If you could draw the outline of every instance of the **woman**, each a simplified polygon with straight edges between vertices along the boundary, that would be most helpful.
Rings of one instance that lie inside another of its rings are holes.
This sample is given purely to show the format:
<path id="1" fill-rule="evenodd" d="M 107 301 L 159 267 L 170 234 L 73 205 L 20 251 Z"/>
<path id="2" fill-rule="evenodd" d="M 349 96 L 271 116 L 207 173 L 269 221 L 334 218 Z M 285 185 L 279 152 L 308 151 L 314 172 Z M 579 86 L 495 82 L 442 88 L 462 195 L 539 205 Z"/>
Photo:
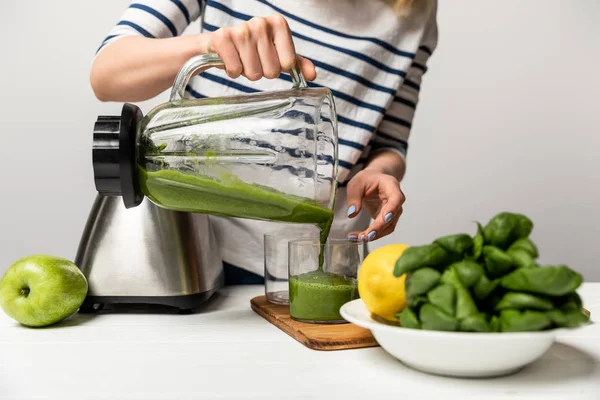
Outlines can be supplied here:
<path id="1" fill-rule="evenodd" d="M 339 187 L 332 236 L 344 236 L 351 240 L 376 240 L 393 232 L 400 216 L 405 199 L 399 184 L 405 174 L 407 143 L 418 99 L 421 77 L 426 71 L 426 62 L 437 44 L 436 0 L 140 0 L 132 3 L 100 47 L 91 69 L 91 83 L 97 98 L 103 101 L 135 102 L 152 98 L 170 87 L 181 66 L 195 54 L 215 52 L 224 60 L 225 71 L 209 70 L 191 80 L 187 93 L 191 97 L 221 96 L 289 88 L 289 81 L 279 76 L 297 63 L 306 79 L 331 89 L 335 97 L 339 126 Z M 270 224 L 264 222 L 214 217 L 213 221 L 228 276 L 245 272 L 246 278 L 259 278 L 263 271 L 262 236 Z M 181 36 L 187 26 L 201 18 L 202 34 Z"/>

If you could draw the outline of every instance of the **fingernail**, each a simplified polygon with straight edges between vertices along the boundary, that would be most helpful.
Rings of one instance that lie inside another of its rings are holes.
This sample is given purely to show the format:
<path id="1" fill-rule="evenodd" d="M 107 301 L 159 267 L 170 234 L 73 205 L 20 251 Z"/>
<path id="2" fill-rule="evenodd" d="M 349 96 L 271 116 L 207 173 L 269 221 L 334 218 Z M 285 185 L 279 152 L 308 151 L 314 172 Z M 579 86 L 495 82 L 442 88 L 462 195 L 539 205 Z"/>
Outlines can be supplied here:
<path id="1" fill-rule="evenodd" d="M 371 240 L 373 240 L 374 239 L 376 235 L 376 231 L 371 231 L 368 235 L 368 239 Z"/>
<path id="2" fill-rule="evenodd" d="M 358 238 L 357 235 L 349 235 L 348 238 L 349 241 L 357 241 Z"/>
<path id="3" fill-rule="evenodd" d="M 364 241 L 362 242 L 366 241 L 366 237 L 363 233 L 363 235 L 361 235 L 361 241 Z"/>
<path id="4" fill-rule="evenodd" d="M 353 205 L 348 208 L 347 215 L 350 216 L 356 212 L 356 207 Z"/>
<path id="5" fill-rule="evenodd" d="M 389 212 L 391 213 L 386 214 L 384 218 L 385 223 L 386 223 L 390 222 L 393 216 L 393 213 Z"/>

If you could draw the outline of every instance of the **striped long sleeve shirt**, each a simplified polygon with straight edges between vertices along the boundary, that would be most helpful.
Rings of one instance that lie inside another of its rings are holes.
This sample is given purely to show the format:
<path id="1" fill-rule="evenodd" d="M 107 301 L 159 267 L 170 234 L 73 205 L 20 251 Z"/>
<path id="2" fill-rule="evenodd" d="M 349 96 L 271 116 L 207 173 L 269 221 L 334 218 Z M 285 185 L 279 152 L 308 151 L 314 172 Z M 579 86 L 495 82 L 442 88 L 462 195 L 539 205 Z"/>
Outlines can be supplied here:
<path id="1" fill-rule="evenodd" d="M 338 181 L 342 188 L 355 173 L 361 170 L 370 155 L 378 151 L 394 151 L 406 157 L 409 136 L 418 101 L 422 77 L 427 70 L 427 62 L 437 45 L 438 33 L 436 20 L 437 2 L 433 0 L 428 12 L 418 11 L 402 19 L 395 15 L 390 5 L 382 0 L 134 0 L 126 10 L 100 46 L 100 51 L 122 37 L 135 35 L 153 38 L 165 38 L 180 35 L 191 23 L 199 23 L 203 32 L 212 32 L 222 27 L 239 25 L 255 16 L 266 16 L 277 13 L 285 17 L 291 29 L 297 53 L 309 58 L 316 65 L 317 79 L 308 85 L 315 87 L 326 86 L 333 92 L 338 116 L 338 146 L 339 164 Z M 223 70 L 211 69 L 193 78 L 187 88 L 187 96 L 197 98 L 234 95 L 290 88 L 290 77 L 286 73 L 273 80 L 263 79 L 253 82 L 244 78 L 230 79 Z M 338 230 L 363 230 L 368 224 L 368 218 L 356 218 L 353 225 L 346 221 L 338 224 Z M 244 240 L 258 240 L 256 233 L 252 239 L 250 231 L 264 228 L 241 226 L 241 222 L 229 222 L 227 229 L 239 228 L 241 235 L 249 235 Z M 226 250 L 223 258 L 232 263 L 248 262 L 248 254 L 228 255 Z M 261 263 L 251 262 L 247 269 L 261 271 Z M 231 245 L 233 253 L 239 253 L 239 241 Z M 338 198 L 336 203 L 341 207 L 345 206 L 343 199 Z M 336 210 L 336 220 L 338 211 L 347 220 L 344 210 Z"/>

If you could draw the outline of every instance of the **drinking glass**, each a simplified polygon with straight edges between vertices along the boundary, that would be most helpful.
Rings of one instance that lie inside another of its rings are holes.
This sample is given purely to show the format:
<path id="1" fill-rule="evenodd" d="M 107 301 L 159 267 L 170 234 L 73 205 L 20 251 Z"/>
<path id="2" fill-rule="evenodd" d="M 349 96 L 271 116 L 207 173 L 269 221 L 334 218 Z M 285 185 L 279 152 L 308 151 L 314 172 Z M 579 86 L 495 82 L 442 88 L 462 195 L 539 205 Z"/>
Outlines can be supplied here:
<path id="1" fill-rule="evenodd" d="M 288 285 L 288 244 L 290 240 L 302 238 L 319 238 L 319 231 L 315 226 L 307 225 L 294 225 L 282 224 L 279 228 L 264 235 L 264 252 L 265 294 L 268 301 L 275 304 L 280 304 L 284 305 L 289 304 Z"/>
<path id="2" fill-rule="evenodd" d="M 342 305 L 359 297 L 357 285 L 357 278 L 358 270 L 367 252 L 367 242 L 353 242 L 343 239 L 331 239 L 325 244 L 321 244 L 318 238 L 303 238 L 290 241 L 288 246 L 289 268 L 289 293 L 290 315 L 292 319 L 309 323 L 321 323 L 325 324 L 346 323 L 339 311 Z"/>

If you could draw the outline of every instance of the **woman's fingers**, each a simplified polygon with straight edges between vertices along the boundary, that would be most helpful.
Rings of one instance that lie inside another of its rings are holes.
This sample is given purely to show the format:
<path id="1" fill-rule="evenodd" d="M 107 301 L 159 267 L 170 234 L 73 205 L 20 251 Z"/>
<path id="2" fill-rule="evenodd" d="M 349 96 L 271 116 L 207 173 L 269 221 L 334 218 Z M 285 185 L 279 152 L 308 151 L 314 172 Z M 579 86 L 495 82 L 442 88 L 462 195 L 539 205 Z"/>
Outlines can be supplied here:
<path id="1" fill-rule="evenodd" d="M 372 241 L 383 237 L 393 232 L 398 221 L 402 213 L 402 208 L 405 198 L 400 188 L 399 183 L 395 178 L 388 175 L 379 175 L 377 178 L 377 195 L 378 199 L 373 201 L 379 203 L 377 214 L 373 216 L 373 220 L 370 226 L 365 231 L 359 232 L 353 232 L 348 235 L 348 240 Z M 348 212 L 349 216 L 353 216 L 356 214 L 350 212 L 358 208 L 356 204 L 362 204 L 364 194 L 368 187 L 366 179 L 359 179 L 352 185 L 352 180 L 348 186 L 348 203 L 350 208 Z M 360 178 L 357 174 L 356 178 Z"/>
<path id="2" fill-rule="evenodd" d="M 382 223 L 376 220 L 371 224 L 367 230 L 363 231 L 358 231 L 352 232 L 347 236 L 348 240 L 353 241 L 373 241 L 384 237 L 394 232 L 394 231 L 402 213 L 402 208 L 400 208 L 392 219 L 391 218 L 388 222 Z"/>
<path id="3" fill-rule="evenodd" d="M 284 17 L 276 14 L 266 18 L 271 28 L 273 35 L 273 42 L 276 49 L 282 70 L 287 72 L 296 66 L 297 58 L 290 28 Z"/>
<path id="4" fill-rule="evenodd" d="M 389 225 L 385 227 L 381 235 L 379 235 L 378 239 L 381 238 L 382 238 L 391 234 L 394 232 L 398 221 L 399 221 L 399 217 L 398 219 L 396 219 L 394 223 Z"/>
<path id="5" fill-rule="evenodd" d="M 316 69 L 313 63 L 313 62 L 308 59 L 301 56 L 298 56 L 298 63 L 301 71 L 305 79 L 309 81 L 313 81 L 316 77 Z"/>
<path id="6" fill-rule="evenodd" d="M 364 231 L 351 234 L 353 237 L 347 236 L 350 240 L 373 241 L 388 235 L 394 231 L 402 212 L 402 208 L 400 207 L 393 213 L 388 213 L 386 218 L 379 218 L 374 219 L 370 226 Z M 355 235 L 356 239 L 354 239 Z"/>
<path id="7" fill-rule="evenodd" d="M 288 72 L 295 67 L 299 67 L 306 80 L 313 80 L 317 77 L 314 64 L 309 60 L 296 54 L 291 31 L 284 17 L 280 15 L 274 15 L 267 17 L 255 17 L 243 24 L 233 27 L 220 28 L 212 34 L 208 51 L 215 52 L 223 59 L 228 76 L 235 78 L 243 75 L 252 82 L 264 77 L 271 79 L 278 77 L 282 71 Z"/>
<path id="8" fill-rule="evenodd" d="M 243 24 L 233 28 L 233 39 L 235 46 L 237 49 L 242 63 L 243 69 L 242 73 L 248 80 L 255 81 L 261 78 L 263 74 L 262 68 L 254 35 L 252 28 L 249 24 Z"/>
<path id="9" fill-rule="evenodd" d="M 242 73 L 243 67 L 238 51 L 234 43 L 231 29 L 227 28 L 221 28 L 212 34 L 208 47 L 210 52 L 217 53 L 225 65 L 225 69 L 228 76 L 234 79 L 239 77 Z"/>
<path id="10" fill-rule="evenodd" d="M 347 186 L 347 214 L 348 218 L 352 218 L 359 214 L 362 208 L 362 204 L 365 191 L 365 180 L 361 178 L 360 174 L 351 179 Z"/>
<path id="11" fill-rule="evenodd" d="M 265 18 L 255 17 L 249 21 L 256 35 L 256 46 L 262 69 L 263 76 L 270 79 L 277 78 L 281 72 L 281 64 L 273 40 L 271 27 Z"/>

